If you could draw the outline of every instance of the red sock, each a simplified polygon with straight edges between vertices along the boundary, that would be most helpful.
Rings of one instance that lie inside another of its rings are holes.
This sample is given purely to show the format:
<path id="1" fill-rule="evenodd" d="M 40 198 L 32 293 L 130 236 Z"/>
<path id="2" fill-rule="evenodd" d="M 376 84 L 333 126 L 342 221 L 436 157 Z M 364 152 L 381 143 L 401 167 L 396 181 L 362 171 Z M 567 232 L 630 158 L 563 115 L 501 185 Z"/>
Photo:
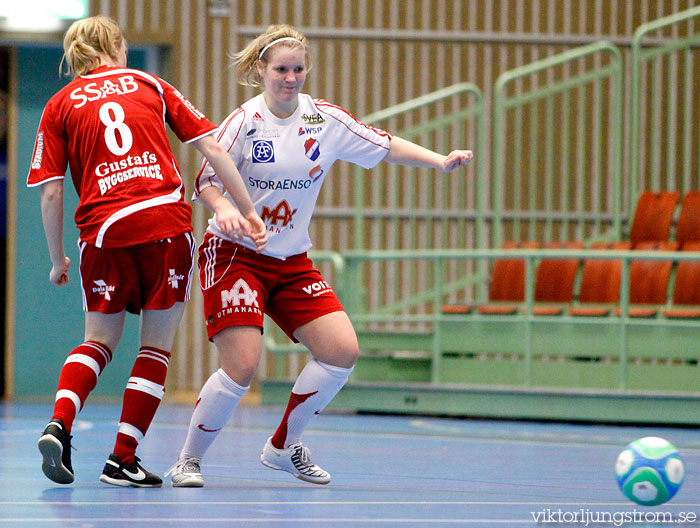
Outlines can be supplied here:
<path id="1" fill-rule="evenodd" d="M 67 431 L 71 431 L 73 422 L 77 414 L 82 408 L 89 394 L 96 386 L 98 377 L 113 357 L 109 348 L 98 342 L 89 341 L 82 344 L 70 352 L 61 371 L 58 384 L 53 419 L 61 419 Z"/>
<path id="2" fill-rule="evenodd" d="M 134 365 L 124 393 L 122 412 L 114 451 L 123 463 L 129 464 L 133 462 L 137 445 L 146 433 L 154 417 L 163 395 L 170 353 L 153 347 L 143 347 L 140 350 Z"/>
<path id="3" fill-rule="evenodd" d="M 287 436 L 289 416 L 293 410 L 312 396 L 316 395 L 318 391 L 306 394 L 297 394 L 293 392 L 291 393 L 287 408 L 280 424 L 271 439 L 271 444 L 278 449 L 284 449 Z"/>
<path id="4" fill-rule="evenodd" d="M 338 367 L 323 363 L 315 359 L 311 359 L 304 368 L 297 379 L 293 388 L 285 414 L 278 428 L 271 439 L 271 444 L 278 449 L 284 449 L 293 444 L 300 442 L 302 434 L 314 417 L 319 414 L 340 390 L 347 380 L 353 368 Z"/>

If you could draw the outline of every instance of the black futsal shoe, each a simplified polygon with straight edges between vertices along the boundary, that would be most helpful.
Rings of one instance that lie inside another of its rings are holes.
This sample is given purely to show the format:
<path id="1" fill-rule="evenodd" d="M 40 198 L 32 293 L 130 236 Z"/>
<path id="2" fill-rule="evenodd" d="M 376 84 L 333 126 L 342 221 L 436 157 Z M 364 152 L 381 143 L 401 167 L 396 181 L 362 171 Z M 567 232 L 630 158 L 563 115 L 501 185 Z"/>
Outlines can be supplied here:
<path id="1" fill-rule="evenodd" d="M 38 447 L 43 457 L 42 466 L 43 473 L 51 480 L 57 483 L 64 484 L 71 484 L 74 480 L 74 475 L 71 462 L 71 435 L 67 432 L 62 419 L 52 419 L 45 429 L 41 437 L 38 442 Z"/>
<path id="2" fill-rule="evenodd" d="M 126 464 L 122 463 L 118 455 L 112 453 L 107 460 L 99 480 L 108 484 L 125 487 L 161 487 L 162 481 L 158 476 L 147 471 L 139 464 L 140 460 L 137 456 L 132 464 Z"/>

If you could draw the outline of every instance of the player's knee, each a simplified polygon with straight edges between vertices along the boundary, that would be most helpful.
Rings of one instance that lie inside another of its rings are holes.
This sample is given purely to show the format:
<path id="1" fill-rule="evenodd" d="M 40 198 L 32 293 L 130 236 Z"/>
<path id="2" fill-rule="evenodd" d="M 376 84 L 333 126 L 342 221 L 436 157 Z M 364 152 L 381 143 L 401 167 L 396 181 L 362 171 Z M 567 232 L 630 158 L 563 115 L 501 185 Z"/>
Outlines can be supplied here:
<path id="1" fill-rule="evenodd" d="M 352 344 L 347 344 L 341 347 L 336 351 L 334 361 L 331 363 L 335 366 L 346 368 L 350 368 L 354 366 L 359 356 L 359 347 L 356 342 Z"/>
<path id="2" fill-rule="evenodd" d="M 242 386 L 248 386 L 252 381 L 256 373 L 259 363 L 259 356 L 256 357 L 254 354 L 242 354 L 237 356 L 235 360 L 231 361 L 222 361 L 222 367 L 225 373 L 238 384 Z"/>

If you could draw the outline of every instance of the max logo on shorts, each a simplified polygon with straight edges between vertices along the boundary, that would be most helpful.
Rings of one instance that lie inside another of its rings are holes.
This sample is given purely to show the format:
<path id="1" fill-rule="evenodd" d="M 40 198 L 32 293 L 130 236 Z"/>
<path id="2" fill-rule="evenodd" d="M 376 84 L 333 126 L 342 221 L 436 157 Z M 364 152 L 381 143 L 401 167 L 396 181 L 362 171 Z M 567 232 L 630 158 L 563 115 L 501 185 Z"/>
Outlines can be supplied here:
<path id="1" fill-rule="evenodd" d="M 92 292 L 104 296 L 107 301 L 111 300 L 110 292 L 115 292 L 115 286 L 106 284 L 106 282 L 102 280 L 95 280 L 94 282 L 97 286 L 92 288 Z"/>
<path id="2" fill-rule="evenodd" d="M 230 308 L 229 306 L 237 307 L 242 306 L 259 308 L 257 300 L 258 292 L 252 290 L 246 282 L 242 279 L 238 279 L 230 290 L 223 290 L 221 293 L 222 309 Z"/>

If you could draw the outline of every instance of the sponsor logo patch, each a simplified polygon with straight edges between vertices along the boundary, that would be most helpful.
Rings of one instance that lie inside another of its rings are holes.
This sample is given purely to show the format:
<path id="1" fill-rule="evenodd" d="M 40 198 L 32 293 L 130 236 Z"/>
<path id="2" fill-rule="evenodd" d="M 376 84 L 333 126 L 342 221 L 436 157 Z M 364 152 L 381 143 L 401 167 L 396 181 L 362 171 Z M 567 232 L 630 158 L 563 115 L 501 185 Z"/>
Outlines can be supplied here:
<path id="1" fill-rule="evenodd" d="M 317 114 L 304 114 L 303 113 L 302 118 L 308 125 L 324 123 L 325 119 L 322 117 L 320 113 L 315 113 Z"/>
<path id="2" fill-rule="evenodd" d="M 310 170 L 309 175 L 309 179 L 310 177 L 313 182 L 315 182 L 324 174 L 324 170 L 322 169 L 320 165 L 316 165 Z"/>
<path id="3" fill-rule="evenodd" d="M 258 292 L 251 289 L 245 280 L 239 278 L 230 290 L 223 290 L 221 293 L 221 305 L 222 309 L 217 313 L 217 319 L 229 314 L 252 313 L 262 315 L 257 299 Z"/>
<path id="4" fill-rule="evenodd" d="M 169 269 L 169 273 L 168 282 L 170 286 L 174 289 L 178 289 L 179 287 L 179 281 L 183 281 L 185 277 L 183 276 L 185 275 L 180 275 L 176 274 L 176 270 L 174 269 Z"/>
<path id="5" fill-rule="evenodd" d="M 40 131 L 37 135 L 36 144 L 36 149 L 34 157 L 32 162 L 31 169 L 40 169 L 42 161 L 43 155 L 43 137 L 44 133 Z"/>
<path id="6" fill-rule="evenodd" d="M 101 280 L 94 280 L 94 284 L 97 286 L 93 286 L 92 291 L 93 293 L 97 293 L 99 295 L 103 295 L 107 301 L 111 300 L 110 292 L 114 292 L 116 288 L 112 285 L 108 285 L 105 281 Z"/>
<path id="7" fill-rule="evenodd" d="M 269 222 L 271 226 L 277 225 L 279 220 L 282 227 L 287 227 L 292 222 L 293 216 L 297 210 L 292 208 L 286 200 L 284 200 L 271 209 L 266 206 L 263 206 L 261 214 L 261 219 L 265 222 Z"/>
<path id="8" fill-rule="evenodd" d="M 334 291 L 327 282 L 322 280 L 323 281 L 318 281 L 302 288 L 305 293 L 312 296 L 316 297 L 326 293 Z"/>
<path id="9" fill-rule="evenodd" d="M 323 127 L 300 127 L 299 130 L 298 135 L 300 136 L 308 134 L 316 134 L 320 133 L 323 129 Z"/>
<path id="10" fill-rule="evenodd" d="M 265 140 L 254 140 L 252 148 L 252 159 L 253 163 L 273 163 L 275 160 L 273 142 Z"/>

